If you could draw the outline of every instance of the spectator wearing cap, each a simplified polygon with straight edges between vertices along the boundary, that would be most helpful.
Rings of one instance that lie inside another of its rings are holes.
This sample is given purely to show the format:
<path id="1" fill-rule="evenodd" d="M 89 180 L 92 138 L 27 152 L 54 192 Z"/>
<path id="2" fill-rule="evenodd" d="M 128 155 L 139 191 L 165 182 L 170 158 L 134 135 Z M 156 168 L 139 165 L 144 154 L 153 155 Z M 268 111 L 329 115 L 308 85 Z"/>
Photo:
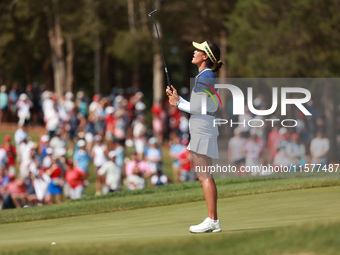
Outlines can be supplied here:
<path id="1" fill-rule="evenodd" d="M 91 151 L 93 146 L 95 142 L 94 139 L 94 135 L 90 132 L 86 132 L 88 133 L 85 133 L 84 139 L 86 143 L 86 149 L 89 151 Z"/>
<path id="2" fill-rule="evenodd" d="M 305 146 L 304 144 L 300 142 L 299 136 L 296 132 L 291 135 L 291 139 L 289 143 L 287 144 L 286 149 L 286 153 L 289 158 L 290 158 L 291 164 L 298 166 L 304 166 L 306 163 L 306 151 Z M 298 169 L 300 168 L 295 168 Z"/>
<path id="3" fill-rule="evenodd" d="M 50 139 L 48 135 L 42 135 L 40 139 L 40 145 L 41 143 L 40 149 L 40 153 L 42 157 L 43 158 L 47 156 L 46 150 L 48 149 L 46 148 L 50 148 Z"/>
<path id="4" fill-rule="evenodd" d="M 11 144 L 11 139 L 10 135 L 5 135 L 4 140 L 4 145 L 1 146 L 1 148 L 5 150 L 8 158 L 8 172 L 11 174 L 16 174 L 16 170 L 15 163 L 17 154 L 16 152 L 16 148 L 15 146 Z"/>
<path id="5" fill-rule="evenodd" d="M 19 123 L 24 123 L 25 121 L 29 121 L 31 117 L 30 110 L 33 106 L 33 104 L 32 102 L 25 93 L 22 93 L 19 97 L 19 99 L 16 104 L 16 106 L 18 110 L 17 114 L 19 121 Z"/>
<path id="6" fill-rule="evenodd" d="M 134 141 L 135 149 L 140 160 L 141 159 L 144 157 L 144 153 L 147 146 L 147 141 L 146 137 L 147 127 L 145 121 L 145 116 L 141 115 L 138 115 L 133 123 L 133 137 Z"/>
<path id="7" fill-rule="evenodd" d="M 89 111 L 90 115 L 96 111 L 98 107 L 101 107 L 100 102 L 99 102 L 101 97 L 99 96 L 101 95 L 96 94 L 92 97 L 92 101 L 89 106 Z"/>
<path id="8" fill-rule="evenodd" d="M 113 136 L 115 125 L 115 119 L 114 114 L 115 110 L 113 106 L 107 106 L 105 109 L 105 137 L 109 144 L 109 148 L 112 148 L 113 144 Z"/>
<path id="9" fill-rule="evenodd" d="M 312 159 L 311 160 L 312 164 L 321 164 L 321 166 L 327 165 L 328 161 L 328 160 L 327 156 L 330 148 L 330 142 L 328 138 L 324 136 L 324 132 L 322 129 L 318 129 L 316 133 L 316 137 L 312 139 L 310 146 L 310 150 Z"/>
<path id="10" fill-rule="evenodd" d="M 90 155 L 86 149 L 86 142 L 83 140 L 79 140 L 77 143 L 77 145 L 79 149 L 76 151 L 75 152 L 73 158 L 74 165 L 79 168 L 83 171 L 87 173 L 88 173 L 89 164 L 91 160 L 91 156 Z"/>
<path id="11" fill-rule="evenodd" d="M 51 167 L 50 167 L 44 172 L 50 176 L 51 180 L 48 186 L 48 193 L 45 199 L 47 204 L 53 204 L 53 199 L 55 196 L 57 204 L 62 202 L 62 187 L 64 183 L 64 180 L 62 170 L 58 165 L 55 158 L 52 157 L 52 162 Z"/>
<path id="12" fill-rule="evenodd" d="M 65 129 L 68 134 L 68 137 L 71 143 L 70 145 L 71 147 L 69 148 L 74 148 L 74 144 L 78 130 L 79 125 L 80 123 L 80 119 L 77 114 L 75 110 L 75 108 L 73 108 L 70 112 L 66 120 Z"/>
<path id="13" fill-rule="evenodd" d="M 153 137 L 152 136 L 149 140 L 149 147 L 146 149 L 145 154 L 145 159 L 148 163 L 150 167 L 152 173 L 155 174 L 157 170 L 157 168 L 161 166 L 162 162 L 162 154 L 161 150 L 158 145 L 158 141 L 157 138 Z"/>
<path id="14" fill-rule="evenodd" d="M 93 163 L 95 168 L 96 176 L 96 195 L 100 195 L 101 193 L 101 186 L 104 182 L 105 180 L 98 174 L 98 170 L 106 163 L 108 159 L 107 158 L 108 150 L 107 146 L 103 143 L 102 138 L 99 134 L 94 137 L 95 143 L 91 151 L 91 156 L 93 159 Z"/>
<path id="15" fill-rule="evenodd" d="M 61 130 L 59 129 L 57 129 L 54 134 L 54 135 L 50 141 L 50 146 L 53 150 L 54 151 L 54 155 L 55 157 L 59 157 L 59 152 L 62 151 L 62 153 L 65 149 L 67 145 L 67 140 L 62 137 Z"/>
<path id="16" fill-rule="evenodd" d="M 80 91 L 77 93 L 76 106 L 76 107 L 81 115 L 85 118 L 89 117 L 88 116 L 88 105 L 85 93 L 83 92 L 85 91 Z"/>
<path id="17" fill-rule="evenodd" d="M 89 120 L 93 123 L 94 127 L 94 132 L 96 133 L 103 134 L 104 132 L 105 124 L 105 120 L 104 122 L 105 117 L 104 106 L 103 107 L 104 101 L 100 99 L 102 98 L 97 94 L 93 96 L 93 100 L 89 106 Z"/>
<path id="18" fill-rule="evenodd" d="M 115 148 L 116 154 L 115 159 L 115 163 L 122 171 L 124 167 L 125 145 L 125 140 L 115 140 Z"/>
<path id="19" fill-rule="evenodd" d="M 139 101 L 140 102 L 136 102 L 135 107 L 135 115 L 144 115 L 144 112 L 146 108 L 146 106 L 143 102 Z"/>
<path id="20" fill-rule="evenodd" d="M 44 121 L 46 124 L 47 120 L 47 119 L 50 114 L 55 114 L 53 113 L 55 110 L 55 102 L 52 98 L 53 93 L 50 91 L 46 90 L 42 93 L 41 98 L 42 96 L 42 108 L 44 117 Z"/>
<path id="21" fill-rule="evenodd" d="M 28 137 L 27 128 L 27 123 L 20 123 L 18 126 L 18 128 L 15 133 L 14 135 L 14 139 L 16 146 L 16 148 L 19 148 L 20 143 L 25 139 L 29 138 Z"/>
<path id="22" fill-rule="evenodd" d="M 19 171 L 20 177 L 24 179 L 25 178 L 27 177 L 29 173 L 28 170 L 28 165 L 30 161 L 30 158 L 31 144 L 28 143 L 28 138 L 25 138 L 20 144 L 18 148 L 19 153 L 20 157 L 19 166 Z"/>
<path id="23" fill-rule="evenodd" d="M 34 176 L 37 175 L 40 168 L 41 160 L 37 154 L 38 152 L 38 145 L 37 143 L 33 143 L 30 149 L 30 158 L 28 163 L 28 167 L 27 167 L 30 173 L 33 173 Z"/>
<path id="24" fill-rule="evenodd" d="M 75 136 L 75 141 L 76 141 L 74 149 L 74 153 L 76 153 L 76 152 L 79 148 L 79 143 L 77 143 L 81 140 L 84 140 L 85 141 L 85 145 L 87 149 L 88 145 L 86 142 L 87 139 L 88 141 L 88 136 L 86 139 L 85 134 L 86 136 L 85 132 L 81 131 L 79 133 L 78 131 L 76 138 Z M 92 134 L 92 138 L 93 140 L 93 136 Z"/>
<path id="25" fill-rule="evenodd" d="M 83 196 L 84 186 L 84 181 L 86 178 L 86 173 L 77 167 L 75 167 L 72 160 L 68 159 L 66 162 L 66 167 L 65 180 L 69 187 L 69 196 L 71 200 L 78 199 L 79 199 Z"/>
<path id="26" fill-rule="evenodd" d="M 244 146 L 243 149 L 246 159 L 245 165 L 248 166 L 256 166 L 260 165 L 260 158 L 263 148 L 263 141 L 257 137 L 256 133 L 251 133 Z M 258 175 L 262 173 L 253 171 L 251 175 Z"/>
<path id="27" fill-rule="evenodd" d="M 46 155 L 47 156 L 43 157 L 42 162 L 42 166 L 40 166 L 44 169 L 47 169 L 51 167 L 53 162 L 53 149 L 51 147 L 47 147 L 49 148 L 46 148 Z"/>
<path id="28" fill-rule="evenodd" d="M 63 126 L 65 125 L 68 118 L 71 112 L 75 107 L 75 103 L 73 101 L 73 93 L 71 92 L 66 92 L 64 96 L 61 98 L 59 103 L 57 107 L 58 112 Z"/>
<path id="29" fill-rule="evenodd" d="M 127 128 L 126 121 L 124 118 L 125 114 L 125 110 L 123 109 L 119 109 L 115 111 L 115 117 L 116 121 L 115 122 L 115 127 L 113 135 L 114 135 L 114 139 L 119 140 L 125 140 L 126 138 L 126 132 Z"/>
<path id="30" fill-rule="evenodd" d="M 50 110 L 48 115 L 45 115 L 44 118 L 46 125 L 46 129 L 48 132 L 49 138 L 52 139 L 52 136 L 53 138 L 55 132 L 57 131 L 59 127 L 60 121 L 59 115 L 56 108 L 56 104 L 53 104 L 53 109 Z"/>
<path id="31" fill-rule="evenodd" d="M 67 162 L 66 153 L 67 153 L 65 148 L 60 148 L 53 154 L 56 159 L 56 161 L 59 167 L 61 168 L 63 175 L 65 175 L 66 169 L 66 160 Z"/>
<path id="32" fill-rule="evenodd" d="M 1 122 L 2 124 L 3 118 L 5 122 L 7 122 L 8 116 L 8 96 L 6 92 L 7 87 L 5 86 L 7 85 L 2 85 L 0 89 L 0 124 Z"/>
<path id="33" fill-rule="evenodd" d="M 101 176 L 105 176 L 105 185 L 103 188 L 102 192 L 103 194 L 107 194 L 107 193 L 121 190 L 122 176 L 122 169 L 115 164 L 116 151 L 114 150 L 108 153 L 109 160 L 100 167 L 97 173 Z"/>
<path id="34" fill-rule="evenodd" d="M 46 172 L 42 169 L 39 169 L 38 173 L 35 178 L 33 183 L 38 203 L 38 206 L 40 206 L 44 204 L 45 203 L 45 199 L 48 193 L 48 186 L 51 181 L 51 179 L 49 175 L 45 173 Z"/>

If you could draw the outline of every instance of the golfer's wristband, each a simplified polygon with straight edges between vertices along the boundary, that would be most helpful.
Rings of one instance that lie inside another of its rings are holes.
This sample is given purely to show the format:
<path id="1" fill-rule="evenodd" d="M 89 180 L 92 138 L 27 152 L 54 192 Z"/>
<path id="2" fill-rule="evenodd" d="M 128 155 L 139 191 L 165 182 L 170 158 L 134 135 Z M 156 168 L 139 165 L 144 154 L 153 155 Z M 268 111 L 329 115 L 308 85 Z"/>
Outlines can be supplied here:
<path id="1" fill-rule="evenodd" d="M 179 100 L 175 105 L 176 108 L 178 108 L 179 102 Z"/>

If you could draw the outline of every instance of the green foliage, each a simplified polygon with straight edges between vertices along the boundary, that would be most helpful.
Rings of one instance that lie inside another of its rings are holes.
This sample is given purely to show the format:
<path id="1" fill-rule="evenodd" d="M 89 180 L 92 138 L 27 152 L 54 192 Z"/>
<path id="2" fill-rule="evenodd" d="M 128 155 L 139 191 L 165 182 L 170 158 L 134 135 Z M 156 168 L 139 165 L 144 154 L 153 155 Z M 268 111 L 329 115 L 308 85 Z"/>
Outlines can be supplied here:
<path id="1" fill-rule="evenodd" d="M 161 1 L 161 6 L 155 18 L 160 28 L 163 46 L 172 82 L 178 87 L 189 85 L 189 77 L 194 76 L 197 71 L 190 63 L 193 50 L 191 40 L 199 41 L 210 40 L 220 44 L 222 30 L 227 32 L 227 56 L 221 56 L 233 76 L 242 77 L 335 77 L 339 75 L 340 59 L 340 32 L 337 28 L 340 21 L 340 7 L 337 0 L 299 0 L 293 1 L 249 0 L 215 1 L 201 0 L 177 1 Z M 54 12 L 58 12 L 64 39 L 69 38 L 73 40 L 75 52 L 74 66 L 75 90 L 81 87 L 88 91 L 93 91 L 94 39 L 99 36 L 101 42 L 102 74 L 102 90 L 108 92 L 113 86 L 124 87 L 132 82 L 133 72 L 140 72 L 140 88 L 146 92 L 152 81 L 152 56 L 159 48 L 156 39 L 152 37 L 153 21 L 146 15 L 155 8 L 153 0 L 134 1 L 133 13 L 135 28 L 134 33 L 129 26 L 127 0 L 104 1 L 90 0 L 67 1 L 61 0 L 25 0 L 11 1 L 7 0 L 0 3 L 0 81 L 9 84 L 16 82 L 23 85 L 35 81 L 46 84 L 52 88 L 53 74 L 50 60 L 51 54 L 48 37 L 48 20 Z"/>
<path id="2" fill-rule="evenodd" d="M 246 1 L 242 0 L 237 2 L 234 11 L 228 17 L 227 27 L 230 33 L 229 44 L 231 49 L 228 61 L 239 77 L 334 77 L 339 74 L 340 60 L 340 32 L 336 27 L 340 19 L 339 14 L 340 8 L 338 1 L 332 0 L 327 1 L 315 0 L 280 1 L 260 0 L 254 0 Z"/>
<path id="3" fill-rule="evenodd" d="M 153 51 L 152 44 L 152 38 L 149 33 L 145 33 L 141 32 L 137 36 L 128 31 L 118 31 L 115 38 L 112 43 L 112 45 L 108 47 L 107 52 L 112 53 L 113 56 L 124 64 L 128 65 L 139 64 L 146 64 L 146 63 L 150 65 L 152 62 Z"/>

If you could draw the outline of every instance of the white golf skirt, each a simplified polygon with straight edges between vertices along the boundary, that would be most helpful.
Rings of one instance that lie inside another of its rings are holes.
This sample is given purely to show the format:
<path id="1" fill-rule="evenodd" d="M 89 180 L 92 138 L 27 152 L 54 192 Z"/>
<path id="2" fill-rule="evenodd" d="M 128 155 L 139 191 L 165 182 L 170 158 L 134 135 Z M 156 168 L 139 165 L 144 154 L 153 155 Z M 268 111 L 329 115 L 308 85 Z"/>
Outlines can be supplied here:
<path id="1" fill-rule="evenodd" d="M 219 158 L 217 139 L 219 133 L 217 124 L 214 128 L 214 116 L 206 115 L 191 115 L 189 122 L 190 142 L 187 148 L 189 150 L 215 159 Z"/>

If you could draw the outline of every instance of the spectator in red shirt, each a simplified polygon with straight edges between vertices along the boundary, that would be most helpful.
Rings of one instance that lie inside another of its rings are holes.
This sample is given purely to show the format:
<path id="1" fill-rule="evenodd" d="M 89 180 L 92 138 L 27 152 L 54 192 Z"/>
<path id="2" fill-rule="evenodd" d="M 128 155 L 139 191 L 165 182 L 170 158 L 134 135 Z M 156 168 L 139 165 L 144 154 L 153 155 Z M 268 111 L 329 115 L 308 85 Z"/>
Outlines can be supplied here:
<path id="1" fill-rule="evenodd" d="M 6 143 L 0 147 L 2 148 L 6 151 L 8 159 L 8 173 L 11 174 L 16 174 L 16 170 L 15 166 L 16 156 L 17 155 L 16 151 L 16 147 L 15 146 L 11 144 L 11 137 L 8 135 L 7 134 L 4 138 L 4 142 Z"/>
<path id="2" fill-rule="evenodd" d="M 106 123 L 105 132 L 105 137 L 109 144 L 108 146 L 111 150 L 113 146 L 113 135 L 115 127 L 115 119 L 114 114 L 115 110 L 114 107 L 110 106 L 109 106 L 105 108 L 105 125 Z"/>
<path id="3" fill-rule="evenodd" d="M 272 162 L 277 152 L 277 146 L 280 141 L 281 141 L 282 137 L 282 136 L 279 132 L 279 125 L 277 124 L 275 125 L 274 126 L 272 132 L 271 130 L 268 136 L 267 146 L 269 150 L 270 154 L 270 158 L 271 162 Z"/>
<path id="4" fill-rule="evenodd" d="M 190 151 L 185 148 L 179 153 L 178 157 L 178 161 L 180 164 L 180 172 L 179 181 L 182 182 L 186 182 L 190 180 L 191 161 L 190 155 Z M 181 142 L 186 146 L 187 146 L 189 142 L 190 141 L 186 139 Z"/>
<path id="5" fill-rule="evenodd" d="M 84 184 L 83 182 L 86 178 L 86 173 L 79 168 L 78 167 L 74 167 L 73 162 L 73 160 L 69 159 L 65 162 L 67 163 L 66 169 L 65 180 L 68 183 L 69 187 L 69 193 L 70 199 L 79 199 L 82 197 L 84 188 Z"/>
<path id="6" fill-rule="evenodd" d="M 48 189 L 49 194 L 46 198 L 46 203 L 49 204 L 53 204 L 53 199 L 54 195 L 56 198 L 56 202 L 61 204 L 62 200 L 62 187 L 64 183 L 62 170 L 58 165 L 55 159 L 53 157 L 53 161 L 51 167 L 46 170 L 46 174 L 50 176 L 51 180 L 49 184 Z"/>

